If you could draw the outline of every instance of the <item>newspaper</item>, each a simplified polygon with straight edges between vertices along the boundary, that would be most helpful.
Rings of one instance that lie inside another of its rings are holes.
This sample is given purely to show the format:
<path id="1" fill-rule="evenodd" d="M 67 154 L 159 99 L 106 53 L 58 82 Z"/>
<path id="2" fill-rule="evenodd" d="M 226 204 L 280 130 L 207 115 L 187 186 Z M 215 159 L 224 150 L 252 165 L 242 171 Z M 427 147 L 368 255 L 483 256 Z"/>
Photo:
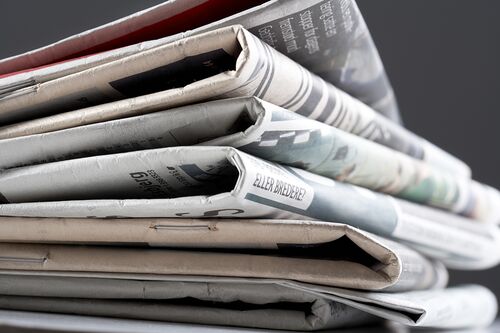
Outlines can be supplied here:
<path id="1" fill-rule="evenodd" d="M 0 308 L 34 311 L 54 312 L 156 320 L 296 330 L 315 330 L 357 325 L 369 321 L 374 321 L 376 317 L 387 319 L 411 326 L 443 328 L 448 329 L 482 327 L 492 324 L 497 312 L 497 303 L 494 295 L 483 286 L 469 285 L 439 290 L 417 291 L 398 293 L 385 293 L 367 292 L 300 283 L 288 280 L 256 279 L 234 279 L 207 277 L 142 276 L 138 275 L 59 273 L 48 275 L 42 272 L 13 272 L 5 272 L 0 278 L 4 282 L 0 286 Z M 198 300 L 192 303 L 178 301 L 187 297 Z M 235 304 L 239 305 L 236 311 Z"/>
<path id="2" fill-rule="evenodd" d="M 271 163 L 228 147 L 173 147 L 99 156 L 10 169 L 0 174 L 1 197 L 6 204 L 0 205 L 0 216 L 51 217 L 122 217 L 243 218 L 310 219 L 343 223 L 383 236 L 411 244 L 420 244 L 419 250 L 452 266 L 471 269 L 495 265 L 500 259 L 498 228 L 493 225 L 476 225 L 470 220 L 449 214 L 434 211 L 430 208 L 397 201 L 391 197 L 348 184 L 339 182 L 295 168 Z"/>
<path id="3" fill-rule="evenodd" d="M 40 116 L 47 112 L 57 112 L 57 115 L 0 127 L 0 139 L 45 132 L 162 110 L 184 104 L 190 104 L 206 100 L 253 95 L 308 117 L 376 142 L 432 164 L 459 175 L 470 176 L 470 170 L 465 164 L 377 113 L 371 108 L 324 81 L 283 55 L 275 51 L 239 26 L 232 26 L 191 37 L 52 81 L 41 84 L 34 90 L 0 99 L 0 120 L 18 121 L 28 116 Z M 68 112 L 58 112 L 101 103 L 105 104 Z M 288 89 L 282 89 L 285 83 Z"/>
<path id="4" fill-rule="evenodd" d="M 23 70 L 77 57 L 79 58 L 0 79 L 0 96 L 7 96 L 22 88 L 31 88 L 41 83 L 145 50 L 153 48 L 183 37 L 234 24 L 242 24 L 269 45 L 348 93 L 359 99 L 393 120 L 400 121 L 399 113 L 392 89 L 373 41 L 356 4 L 353 0 L 287 0 L 226 2 L 220 1 L 191 0 L 187 1 L 170 1 L 110 23 L 68 38 L 46 47 L 0 61 L 0 74 Z M 126 45 L 130 46 L 110 51 L 106 50 Z M 201 10 L 203 15 L 195 14 Z"/>
<path id="5" fill-rule="evenodd" d="M 269 239 L 257 249 L 253 246 L 256 242 L 247 241 L 247 246 L 234 249 L 216 233 L 214 242 L 205 239 L 207 246 L 200 249 L 191 249 L 199 236 L 191 237 L 187 227 L 185 242 L 179 241 L 164 244 L 169 249 L 128 247 L 74 246 L 68 245 L 0 243 L 0 269 L 123 273 L 133 273 L 237 277 L 282 278 L 317 284 L 365 290 L 403 291 L 441 288 L 446 285 L 448 277 L 446 269 L 438 262 L 429 261 L 415 251 L 397 243 L 382 239 L 359 231 L 338 226 L 330 229 L 330 241 L 319 244 L 300 239 L 301 244 L 289 243 L 282 243 Z M 276 228 L 261 225 L 252 227 L 257 234 L 266 231 L 276 233 Z M 237 234 L 236 238 L 243 238 L 242 231 L 228 226 L 226 233 Z M 185 249 L 176 248 L 176 243 Z M 281 229 L 286 228 L 287 224 L 282 224 Z M 179 221 L 178 225 L 181 229 L 183 224 Z M 298 238 L 290 236 L 283 239 Z"/>
<path id="6" fill-rule="evenodd" d="M 490 216 L 500 209 L 500 196 L 488 195 L 495 190 L 480 184 L 473 185 L 469 179 L 457 177 L 425 163 L 375 143 L 299 115 L 255 98 L 239 98 L 227 100 L 221 100 L 135 117 L 106 122 L 43 134 L 0 141 L 0 168 L 6 168 L 95 155 L 164 147 L 200 144 L 211 146 L 232 146 L 250 154 L 267 160 L 300 168 L 328 177 L 404 198 L 408 200 L 433 206 L 470 216 Z"/>

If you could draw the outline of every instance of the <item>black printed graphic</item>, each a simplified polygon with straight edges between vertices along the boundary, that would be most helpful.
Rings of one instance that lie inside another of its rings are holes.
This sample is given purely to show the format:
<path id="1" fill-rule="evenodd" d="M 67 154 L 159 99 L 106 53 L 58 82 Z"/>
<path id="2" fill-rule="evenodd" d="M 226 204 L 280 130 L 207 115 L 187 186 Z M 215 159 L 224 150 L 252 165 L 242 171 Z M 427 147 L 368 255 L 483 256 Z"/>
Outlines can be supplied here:
<path id="1" fill-rule="evenodd" d="M 111 82 L 110 85 L 125 96 L 134 97 L 170 89 L 178 88 L 225 71 L 231 70 L 235 68 L 235 58 L 227 53 L 222 48 L 209 52 L 188 57 L 173 63 Z"/>

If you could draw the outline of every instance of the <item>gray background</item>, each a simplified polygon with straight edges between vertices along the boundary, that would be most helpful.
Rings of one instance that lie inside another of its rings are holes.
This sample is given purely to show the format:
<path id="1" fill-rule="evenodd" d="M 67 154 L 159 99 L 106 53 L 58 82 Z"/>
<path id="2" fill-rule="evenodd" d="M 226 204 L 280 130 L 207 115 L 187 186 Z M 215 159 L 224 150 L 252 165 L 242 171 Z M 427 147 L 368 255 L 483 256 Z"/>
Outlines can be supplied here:
<path id="1" fill-rule="evenodd" d="M 500 21 L 498 17 L 500 1 L 490 0 L 442 0 L 436 1 L 358 0 L 358 4 L 369 26 L 396 92 L 404 121 L 407 127 L 461 158 L 471 166 L 476 179 L 500 188 L 498 144 L 500 140 L 500 115 L 498 111 L 500 80 Z M 0 59 L 26 51 L 161 2 L 160 0 L 0 0 Z M 452 272 L 452 283 L 475 282 L 490 286 L 500 298 L 500 268 L 479 272 Z"/>

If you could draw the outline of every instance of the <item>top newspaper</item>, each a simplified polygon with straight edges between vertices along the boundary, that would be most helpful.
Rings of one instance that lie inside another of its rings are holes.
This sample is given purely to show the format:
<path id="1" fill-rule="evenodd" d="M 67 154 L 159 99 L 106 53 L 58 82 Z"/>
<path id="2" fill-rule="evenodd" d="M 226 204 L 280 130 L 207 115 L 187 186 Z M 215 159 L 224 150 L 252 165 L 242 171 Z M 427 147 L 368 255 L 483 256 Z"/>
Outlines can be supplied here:
<path id="1" fill-rule="evenodd" d="M 237 23 L 244 26 L 268 44 L 340 88 L 354 96 L 395 121 L 401 121 L 393 92 L 369 32 L 354 0 L 252 0 L 238 1 L 216 0 L 189 0 L 179 1 L 171 0 L 140 12 L 30 52 L 0 61 L 0 74 L 7 76 L 0 81 L 0 96 L 14 93 L 18 88 L 34 87 L 39 83 L 129 55 L 190 35 Z M 11 72 L 23 71 L 61 61 L 67 61 L 57 66 L 47 67 L 8 77 Z"/>

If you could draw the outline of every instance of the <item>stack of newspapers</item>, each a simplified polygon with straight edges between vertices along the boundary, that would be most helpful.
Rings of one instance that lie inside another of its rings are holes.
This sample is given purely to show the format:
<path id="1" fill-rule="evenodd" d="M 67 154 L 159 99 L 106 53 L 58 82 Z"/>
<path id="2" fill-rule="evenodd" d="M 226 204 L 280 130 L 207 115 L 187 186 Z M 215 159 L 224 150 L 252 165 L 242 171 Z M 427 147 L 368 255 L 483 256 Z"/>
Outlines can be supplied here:
<path id="1" fill-rule="evenodd" d="M 470 168 L 460 160 L 403 127 L 393 93 L 375 46 L 354 0 L 173 0 L 30 52 L 0 61 L 0 309 L 293 330 L 315 330 L 368 324 L 388 320 L 411 326 L 454 328 L 486 326 L 496 317 L 497 301 L 490 291 L 479 285 L 447 286 L 447 268 L 466 270 L 488 269 L 500 262 L 500 192 L 471 179 Z"/>

